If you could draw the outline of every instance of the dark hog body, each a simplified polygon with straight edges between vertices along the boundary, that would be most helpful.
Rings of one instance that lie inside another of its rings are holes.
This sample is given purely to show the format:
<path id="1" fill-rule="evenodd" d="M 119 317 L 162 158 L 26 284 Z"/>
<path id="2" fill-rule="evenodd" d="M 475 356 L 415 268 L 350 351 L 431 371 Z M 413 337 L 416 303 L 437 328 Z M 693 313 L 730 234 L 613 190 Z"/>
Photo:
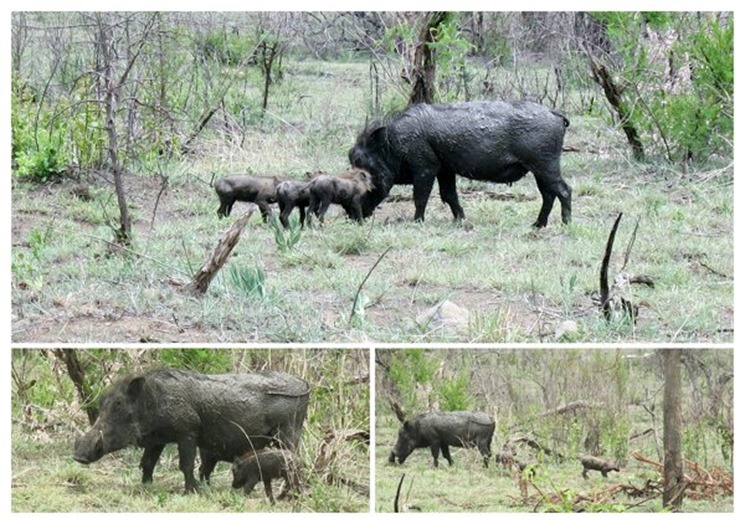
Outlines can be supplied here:
<path id="1" fill-rule="evenodd" d="M 275 501 L 273 495 L 271 483 L 273 479 L 284 479 L 285 483 L 284 487 L 278 498 L 282 499 L 291 491 L 297 491 L 299 486 L 299 473 L 300 463 L 296 454 L 286 449 L 267 449 L 256 452 L 249 452 L 242 456 L 235 459 L 232 468 L 233 479 L 232 487 L 236 489 L 243 487 L 247 496 L 259 482 L 264 482 L 265 492 L 272 505 Z"/>
<path id="2" fill-rule="evenodd" d="M 324 217 L 331 203 L 341 205 L 349 218 L 361 222 L 363 218 L 362 198 L 373 189 L 372 177 L 369 172 L 362 169 L 352 168 L 338 175 L 320 175 L 314 178 L 308 186 L 310 211 L 323 223 Z"/>
<path id="3" fill-rule="evenodd" d="M 306 218 L 306 209 L 310 203 L 310 194 L 308 190 L 309 181 L 287 180 L 278 184 L 276 190 L 276 196 L 280 211 L 280 221 L 285 229 L 289 229 L 289 217 L 296 206 L 299 210 L 301 227 L 305 226 Z"/>
<path id="4" fill-rule="evenodd" d="M 461 411 L 452 412 L 437 412 L 420 415 L 409 421 L 404 422 L 399 431 L 397 441 L 389 457 L 389 462 L 395 462 L 396 457 L 401 465 L 416 448 L 430 448 L 433 458 L 433 465 L 438 468 L 438 459 L 440 451 L 449 464 L 453 463 L 449 450 L 449 446 L 460 447 L 477 447 L 484 458 L 484 465 L 487 466 L 491 452 L 491 442 L 495 428 L 495 421 L 490 415 L 481 412 Z"/>
<path id="5" fill-rule="evenodd" d="M 608 472 L 613 471 L 619 472 L 620 468 L 614 464 L 603 459 L 589 455 L 580 456 L 580 461 L 583 467 L 582 475 L 586 480 L 588 477 L 588 471 L 599 471 L 603 477 L 607 477 Z"/>
<path id="6" fill-rule="evenodd" d="M 195 491 L 194 465 L 197 448 L 202 456 L 200 476 L 208 481 L 216 463 L 221 460 L 230 462 L 247 451 L 273 445 L 295 449 L 298 445 L 307 410 L 310 388 L 304 380 L 284 373 L 272 372 L 248 374 L 205 375 L 170 369 L 163 369 L 121 379 L 101 397 L 99 416 L 91 429 L 75 441 L 74 459 L 84 464 L 95 462 L 106 454 L 131 446 L 143 447 L 144 451 L 140 464 L 143 482 L 152 482 L 153 471 L 166 444 L 177 443 L 179 455 L 179 468 L 184 475 L 186 491 Z"/>
<path id="7" fill-rule="evenodd" d="M 261 177 L 245 175 L 231 175 L 215 181 L 214 188 L 220 200 L 220 206 L 218 210 L 218 216 L 223 217 L 229 216 L 236 201 L 253 202 L 258 206 L 265 223 L 271 216 L 270 204 L 276 203 L 276 187 L 281 181 L 275 177 Z"/>
<path id="8" fill-rule="evenodd" d="M 545 227 L 556 197 L 561 201 L 563 223 L 571 221 L 571 190 L 560 174 L 560 159 L 565 131 L 569 123 L 565 117 L 536 103 L 491 101 L 436 105 L 422 104 L 411 106 L 386 123 L 370 125 L 362 132 L 349 152 L 349 163 L 372 173 L 374 189 L 362 198 L 362 210 L 364 217 L 370 216 L 375 208 L 389 193 L 393 184 L 412 184 L 415 207 L 415 220 L 423 220 L 426 207 L 434 182 L 438 181 L 441 200 L 450 206 L 455 219 L 465 218 L 456 190 L 456 174 L 470 179 L 509 184 L 517 181 L 529 172 L 533 172 L 543 203 L 534 227 Z"/>

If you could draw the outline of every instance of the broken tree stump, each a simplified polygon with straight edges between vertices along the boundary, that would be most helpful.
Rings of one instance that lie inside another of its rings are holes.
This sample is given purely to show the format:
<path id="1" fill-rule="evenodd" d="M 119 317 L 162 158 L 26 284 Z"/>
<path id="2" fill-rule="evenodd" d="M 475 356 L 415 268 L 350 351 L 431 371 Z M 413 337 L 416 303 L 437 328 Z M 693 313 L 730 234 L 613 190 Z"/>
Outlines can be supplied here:
<path id="1" fill-rule="evenodd" d="M 639 310 L 639 305 L 632 302 L 631 298 L 630 285 L 642 283 L 654 289 L 654 280 L 648 275 L 632 275 L 625 271 L 636 236 L 639 224 L 638 220 L 626 250 L 623 265 L 620 272 L 614 278 L 613 287 L 609 286 L 608 271 L 616 233 L 623 213 L 619 213 L 612 227 L 607 241 L 601 266 L 599 286 L 600 292 L 598 300 L 606 321 L 610 321 L 615 316 L 623 315 L 635 323 Z"/>
<path id="2" fill-rule="evenodd" d="M 211 282 L 215 275 L 222 267 L 227 260 L 238 241 L 242 232 L 245 228 L 250 217 L 258 207 L 251 205 L 248 211 L 240 218 L 223 234 L 205 262 L 191 280 L 184 288 L 187 292 L 196 295 L 203 295 L 207 290 Z"/>

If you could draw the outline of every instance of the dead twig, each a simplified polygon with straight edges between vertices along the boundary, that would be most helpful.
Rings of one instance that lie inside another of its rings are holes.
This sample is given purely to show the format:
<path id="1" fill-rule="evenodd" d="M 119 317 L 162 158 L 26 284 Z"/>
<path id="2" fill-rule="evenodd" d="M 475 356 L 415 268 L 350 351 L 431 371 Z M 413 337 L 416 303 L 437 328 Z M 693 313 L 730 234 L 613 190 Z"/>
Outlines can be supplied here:
<path id="1" fill-rule="evenodd" d="M 389 246 L 378 258 L 372 266 L 358 288 L 353 301 L 351 312 L 349 318 L 349 322 L 351 325 L 352 320 L 358 315 L 357 310 L 357 306 L 360 294 L 362 289 L 374 270 L 384 257 L 390 250 L 393 246 Z"/>
<path id="2" fill-rule="evenodd" d="M 396 494 L 394 500 L 394 513 L 398 513 L 399 511 L 399 503 L 400 493 L 403 482 L 405 478 L 405 472 L 401 477 L 397 487 Z"/>

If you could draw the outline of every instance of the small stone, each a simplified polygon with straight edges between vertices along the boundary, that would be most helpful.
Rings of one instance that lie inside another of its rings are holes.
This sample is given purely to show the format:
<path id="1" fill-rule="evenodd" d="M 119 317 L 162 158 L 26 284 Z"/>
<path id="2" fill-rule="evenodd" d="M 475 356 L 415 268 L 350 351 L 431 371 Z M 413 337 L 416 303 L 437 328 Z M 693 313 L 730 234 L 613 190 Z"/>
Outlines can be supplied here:
<path id="1" fill-rule="evenodd" d="M 466 329 L 468 325 L 469 310 L 458 305 L 450 301 L 446 300 L 441 302 L 417 316 L 416 321 L 420 326 L 425 326 L 431 328 L 443 328 L 450 327 L 458 329 Z"/>
<path id="2" fill-rule="evenodd" d="M 579 333 L 579 328 L 576 322 L 572 320 L 565 320 L 558 325 L 555 331 L 555 337 L 558 341 L 563 338 L 571 338 L 575 335 Z"/>

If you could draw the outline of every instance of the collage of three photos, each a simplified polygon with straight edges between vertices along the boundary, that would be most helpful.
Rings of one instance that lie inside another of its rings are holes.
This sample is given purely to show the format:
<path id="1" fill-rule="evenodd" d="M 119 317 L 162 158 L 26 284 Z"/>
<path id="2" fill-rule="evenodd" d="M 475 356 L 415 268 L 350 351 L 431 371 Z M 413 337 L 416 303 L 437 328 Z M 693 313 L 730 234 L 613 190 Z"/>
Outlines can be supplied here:
<path id="1" fill-rule="evenodd" d="M 11 174 L 10 247 L 10 511 L 14 514 L 101 513 L 327 514 L 438 513 L 734 513 L 734 251 L 734 12 L 156 11 L 12 11 L 10 15 Z"/>

